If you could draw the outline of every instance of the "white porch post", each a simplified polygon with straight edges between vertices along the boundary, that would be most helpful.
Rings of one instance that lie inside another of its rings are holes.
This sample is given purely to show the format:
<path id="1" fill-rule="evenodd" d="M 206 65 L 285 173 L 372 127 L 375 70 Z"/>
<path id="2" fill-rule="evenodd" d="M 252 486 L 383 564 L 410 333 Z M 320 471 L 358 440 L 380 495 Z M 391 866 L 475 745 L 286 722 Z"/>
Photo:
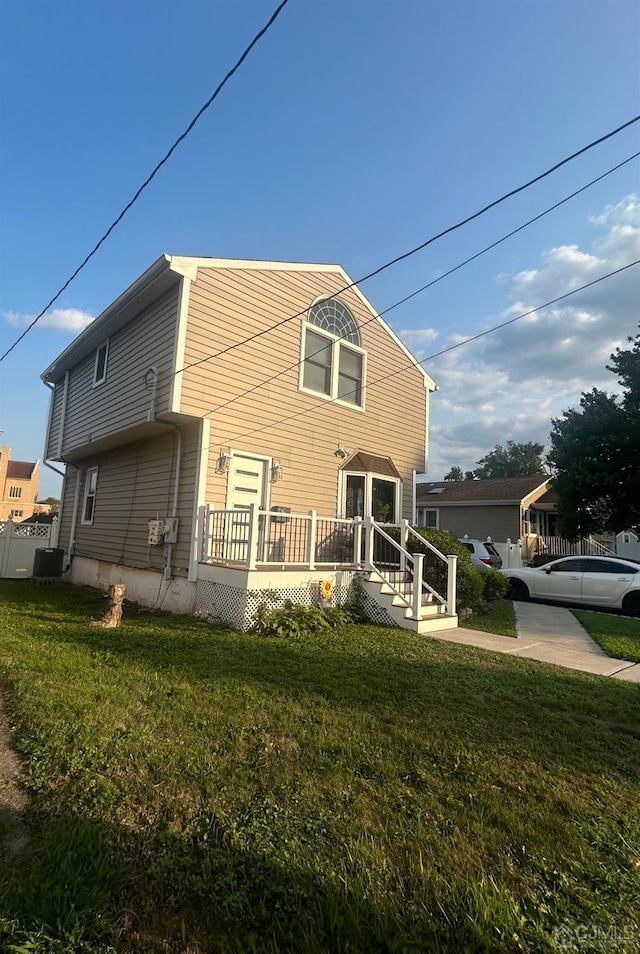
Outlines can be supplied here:
<path id="1" fill-rule="evenodd" d="M 456 577 L 457 569 L 457 555 L 447 555 L 448 572 L 447 583 L 447 613 L 453 616 L 456 612 L 456 585 L 457 581 Z"/>
<path id="2" fill-rule="evenodd" d="M 410 524 L 408 520 L 404 519 L 400 523 L 400 542 L 402 549 L 400 560 L 400 570 L 404 573 L 406 569 L 406 558 L 405 554 L 407 550 L 408 533 Z"/>
<path id="3" fill-rule="evenodd" d="M 196 523 L 196 562 L 206 562 L 211 555 L 210 538 L 210 509 L 208 505 L 203 505 L 198 508 Z"/>
<path id="4" fill-rule="evenodd" d="M 312 509 L 309 513 L 310 520 L 309 521 L 308 548 L 308 565 L 310 570 L 315 570 L 315 557 L 317 538 L 317 511 Z"/>
<path id="5" fill-rule="evenodd" d="M 374 567 L 374 532 L 375 522 L 373 516 L 367 517 L 365 522 L 366 526 L 365 537 L 365 568 L 371 571 Z"/>
<path id="6" fill-rule="evenodd" d="M 422 607 L 422 588 L 423 576 L 424 554 L 417 553 L 413 555 L 414 563 L 413 592 L 413 613 L 416 620 L 421 619 Z"/>
<path id="7" fill-rule="evenodd" d="M 360 566 L 362 562 L 362 545 L 363 521 L 360 516 L 356 516 L 353 520 L 354 528 L 354 543 L 353 560 L 354 566 Z"/>
<path id="8" fill-rule="evenodd" d="M 259 514 L 257 506 L 253 503 L 249 505 L 249 521 L 247 545 L 247 563 L 248 569 L 255 569 L 258 556 L 259 529 L 258 522 Z"/>

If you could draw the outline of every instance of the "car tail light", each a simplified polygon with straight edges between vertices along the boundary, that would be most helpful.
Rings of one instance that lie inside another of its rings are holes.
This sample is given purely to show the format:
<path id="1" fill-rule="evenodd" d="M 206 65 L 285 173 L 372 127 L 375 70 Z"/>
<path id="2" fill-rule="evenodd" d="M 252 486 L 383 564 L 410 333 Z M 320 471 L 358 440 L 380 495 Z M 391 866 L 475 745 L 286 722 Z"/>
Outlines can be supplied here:
<path id="1" fill-rule="evenodd" d="M 481 562 L 487 565 L 492 566 L 493 566 L 493 560 L 490 556 L 486 558 L 480 558 Z"/>

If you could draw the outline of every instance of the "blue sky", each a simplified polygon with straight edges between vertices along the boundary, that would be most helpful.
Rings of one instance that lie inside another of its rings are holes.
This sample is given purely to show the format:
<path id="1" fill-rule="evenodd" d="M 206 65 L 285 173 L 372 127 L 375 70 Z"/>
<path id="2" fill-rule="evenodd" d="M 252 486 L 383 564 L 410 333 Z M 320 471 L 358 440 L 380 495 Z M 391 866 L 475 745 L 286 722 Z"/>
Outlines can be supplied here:
<path id="1" fill-rule="evenodd" d="M 633 0 L 567 0 L 464 2 L 397 0 L 291 0 L 275 25 L 103 247 L 56 304 L 58 328 L 36 327 L 0 366 L 2 440 L 19 460 L 41 458 L 48 401 L 39 374 L 73 337 L 65 328 L 74 312 L 96 316 L 163 251 L 183 255 L 340 262 L 355 279 L 459 219 L 638 113 L 640 6 Z M 276 3 L 142 0 L 35 2 L 4 6 L 0 80 L 1 184 L 0 347 L 3 352 L 74 270 L 271 13 Z M 547 440 L 550 417 L 577 403 L 582 391 L 596 385 L 615 389 L 615 379 L 603 369 L 610 349 L 637 330 L 640 267 L 565 308 L 486 339 L 426 365 L 441 387 L 433 407 L 430 475 L 438 479 L 452 463 L 470 467 L 500 440 Z M 460 272 L 390 314 L 389 321 L 421 357 L 635 258 L 640 243 L 639 180 L 637 160 Z M 639 149 L 640 123 L 479 220 L 363 285 L 363 290 L 380 311 Z M 54 474 L 42 480 L 41 497 L 59 490 Z"/>

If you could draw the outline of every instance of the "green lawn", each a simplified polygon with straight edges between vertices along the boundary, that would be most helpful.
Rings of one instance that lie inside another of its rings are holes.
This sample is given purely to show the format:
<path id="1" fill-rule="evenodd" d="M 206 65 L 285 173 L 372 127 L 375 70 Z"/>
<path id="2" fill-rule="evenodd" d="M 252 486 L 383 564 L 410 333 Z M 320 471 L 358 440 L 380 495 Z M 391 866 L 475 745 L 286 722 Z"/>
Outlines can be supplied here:
<path id="1" fill-rule="evenodd" d="M 492 602 L 481 612 L 460 621 L 461 627 L 517 638 L 515 613 L 512 601 L 504 599 Z"/>
<path id="2" fill-rule="evenodd" d="M 631 619 L 604 613 L 588 612 L 577 610 L 572 610 L 574 615 L 589 634 L 602 648 L 610 656 L 640 663 L 640 619 Z"/>
<path id="3" fill-rule="evenodd" d="M 0 584 L 0 668 L 31 803 L 28 819 L 32 849 L 15 867 L 0 866 L 0 950 L 61 953 L 118 951 L 157 954 L 216 952 L 441 952 L 554 952 L 554 930 L 577 938 L 590 931 L 632 942 L 640 931 L 640 695 L 636 686 L 373 626 L 353 626 L 311 639 L 265 639 L 207 627 L 193 619 L 139 612 L 128 604 L 122 627 L 112 632 L 88 628 L 87 621 L 102 614 L 102 595 L 68 586 L 41 588 L 10 582 Z"/>

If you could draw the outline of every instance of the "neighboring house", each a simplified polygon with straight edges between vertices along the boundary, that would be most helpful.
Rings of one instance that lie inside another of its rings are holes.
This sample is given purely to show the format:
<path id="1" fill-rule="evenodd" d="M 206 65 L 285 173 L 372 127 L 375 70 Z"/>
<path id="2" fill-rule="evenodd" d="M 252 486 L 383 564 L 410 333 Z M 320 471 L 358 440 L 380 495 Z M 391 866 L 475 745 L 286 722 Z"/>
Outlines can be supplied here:
<path id="1" fill-rule="evenodd" d="M 243 625 L 263 594 L 310 598 L 330 570 L 333 584 L 344 589 L 365 551 L 372 561 L 374 549 L 359 538 L 352 517 L 376 517 L 390 523 L 414 519 L 414 475 L 426 468 L 429 397 L 435 384 L 356 286 L 340 266 L 240 261 L 163 255 L 90 325 L 43 373 L 43 382 L 52 390 L 45 458 L 66 464 L 61 504 L 59 542 L 72 556 L 71 579 L 89 585 L 126 582 L 130 598 L 149 605 L 219 616 Z"/>
<path id="2" fill-rule="evenodd" d="M 53 525 L 55 519 L 57 521 L 58 515 L 56 511 L 49 511 L 47 512 L 37 512 L 32 514 L 31 516 L 20 521 L 23 524 Z"/>
<path id="3" fill-rule="evenodd" d="M 636 533 L 629 530 L 617 534 L 615 541 L 615 551 L 619 557 L 623 557 L 640 560 L 640 539 Z"/>
<path id="4" fill-rule="evenodd" d="M 0 520 L 13 519 L 17 521 L 33 514 L 39 507 L 36 503 L 39 486 L 40 472 L 39 461 L 29 462 L 11 460 L 11 447 L 4 445 L 0 452 Z"/>
<path id="5" fill-rule="evenodd" d="M 516 541 L 530 534 L 554 536 L 556 528 L 557 496 L 548 486 L 551 478 L 531 477 L 417 483 L 417 507 L 418 525 L 441 529 L 459 538 L 465 535 L 482 540 L 490 537 L 497 542 Z"/>

